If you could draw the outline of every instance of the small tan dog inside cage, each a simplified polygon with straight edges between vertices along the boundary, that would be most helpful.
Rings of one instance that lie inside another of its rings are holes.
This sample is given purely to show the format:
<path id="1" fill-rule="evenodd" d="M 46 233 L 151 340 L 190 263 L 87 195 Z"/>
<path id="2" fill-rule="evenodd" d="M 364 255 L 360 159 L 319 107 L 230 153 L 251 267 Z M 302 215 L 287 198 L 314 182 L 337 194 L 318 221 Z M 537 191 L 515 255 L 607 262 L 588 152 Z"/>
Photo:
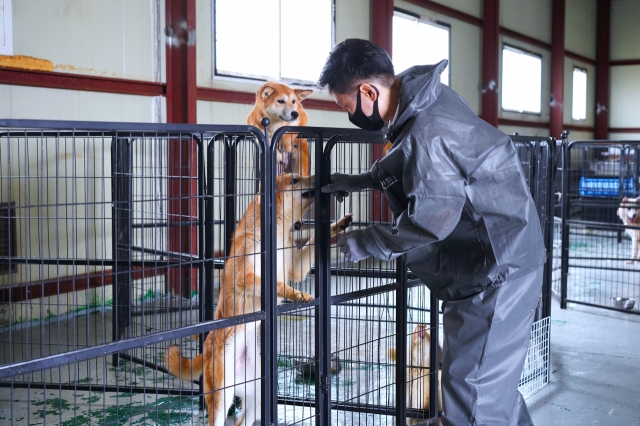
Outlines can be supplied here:
<path id="1" fill-rule="evenodd" d="M 407 358 L 406 390 L 407 408 L 428 410 L 430 402 L 430 388 L 429 384 L 430 376 L 430 353 L 431 337 L 427 324 L 417 324 L 413 330 L 410 352 Z M 397 362 L 396 347 L 388 349 L 387 357 L 393 362 Z M 441 387 L 438 385 L 438 409 L 442 410 L 442 404 Z M 407 417 L 407 425 L 412 425 L 418 423 L 420 419 Z M 438 368 L 438 384 L 441 380 L 441 370 Z M 439 358 L 441 359 L 442 350 L 438 347 L 439 353 Z M 443 424 L 438 419 L 438 426 Z"/>
<path id="2" fill-rule="evenodd" d="M 258 417 L 261 408 L 260 383 L 259 321 L 211 331 L 205 340 L 203 353 L 191 360 L 181 356 L 179 346 L 170 346 L 165 354 L 165 362 L 170 373 L 185 380 L 193 380 L 203 374 L 205 400 L 211 426 L 223 426 L 228 410 L 237 396 L 241 401 L 243 408 L 236 424 L 252 424 Z M 315 255 L 315 236 L 311 236 L 308 242 L 300 249 L 294 244 L 292 233 L 295 223 L 302 220 L 302 216 L 309 208 L 314 199 L 315 177 L 311 176 L 304 177 L 292 173 L 279 175 L 276 180 L 277 238 L 277 299 L 280 304 L 284 298 L 299 302 L 308 302 L 314 299 L 312 295 L 293 288 L 287 283 L 302 281 L 310 271 Z M 260 262 L 261 236 L 260 196 L 257 195 L 238 224 L 233 239 L 229 257 L 225 264 L 215 318 L 219 319 L 255 312 L 261 308 L 261 267 Z M 334 236 L 348 228 L 352 221 L 352 213 L 331 224 L 330 235 Z"/>

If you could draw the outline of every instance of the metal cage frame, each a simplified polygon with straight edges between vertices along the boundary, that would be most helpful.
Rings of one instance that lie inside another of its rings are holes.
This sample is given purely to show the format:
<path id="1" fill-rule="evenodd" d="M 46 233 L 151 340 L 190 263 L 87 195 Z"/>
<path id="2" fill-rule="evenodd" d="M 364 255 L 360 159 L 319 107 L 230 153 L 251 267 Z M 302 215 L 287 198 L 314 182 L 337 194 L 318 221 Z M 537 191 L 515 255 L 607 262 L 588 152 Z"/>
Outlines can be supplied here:
<path id="1" fill-rule="evenodd" d="M 168 395 L 202 396 L 202 380 L 195 380 L 191 389 L 171 383 L 167 386 L 119 385 L 21 381 L 14 378 L 44 370 L 107 357 L 117 366 L 122 359 L 159 372 L 168 372 L 163 366 L 132 354 L 136 349 L 162 345 L 168 341 L 199 335 L 198 345 L 201 352 L 205 334 L 213 330 L 261 321 L 262 405 L 261 418 L 264 424 L 278 423 L 278 404 L 313 407 L 320 422 L 330 422 L 332 410 L 419 419 L 427 425 L 438 422 L 438 398 L 431 398 L 428 411 L 408 408 L 407 402 L 408 291 L 423 286 L 399 259 L 387 269 L 337 268 L 331 266 L 331 244 L 328 229 L 332 212 L 332 197 L 315 190 L 315 212 L 310 222 L 316 234 L 315 266 L 312 271 L 315 301 L 278 305 L 275 290 L 276 272 L 273 266 L 276 253 L 275 217 L 276 143 L 268 144 L 269 136 L 252 126 L 78 122 L 31 120 L 0 120 L 6 138 L 13 132 L 42 135 L 80 137 L 96 135 L 111 140 L 113 236 L 113 259 L 70 259 L 72 263 L 92 262 L 113 266 L 114 312 L 111 341 L 54 354 L 0 365 L 0 388 L 31 388 L 102 392 L 154 393 Z M 395 292 L 395 343 L 397 354 L 395 369 L 395 406 L 356 403 L 331 399 L 332 341 L 331 308 L 383 292 Z M 266 281 L 262 288 L 262 307 L 256 312 L 214 320 L 214 277 L 229 254 L 232 235 L 239 216 L 237 162 L 245 153 L 239 153 L 240 139 L 251 146 L 251 174 L 246 183 L 249 193 L 261 196 L 261 272 Z M 199 301 L 190 307 L 197 310 L 198 322 L 134 336 L 126 332 L 136 314 L 132 310 L 131 289 L 133 268 L 143 268 L 150 264 L 159 269 L 182 267 L 197 270 L 196 275 L 188 275 L 187 280 L 198 281 Z M 175 169 L 174 183 L 184 190 L 189 207 L 195 205 L 195 216 L 179 214 L 173 221 L 136 223 L 131 214 L 136 175 L 132 164 L 132 146 L 137 138 L 163 138 L 179 165 L 195 164 L 196 170 Z M 315 311 L 314 362 L 316 366 L 315 397 L 309 400 L 278 395 L 278 317 L 299 310 Z M 555 139 L 513 136 L 513 141 L 524 156 L 528 180 L 543 226 L 549 261 L 553 244 L 553 179 L 555 168 Z M 316 172 L 316 190 L 329 181 L 333 149 L 344 144 L 357 143 L 381 147 L 384 142 L 380 134 L 358 130 L 314 127 L 283 127 L 271 137 L 275 142 L 288 133 L 300 134 L 309 139 Z M 153 249 L 137 245 L 133 238 L 137 229 L 154 228 L 175 229 L 196 228 L 196 252 Z M 548 376 L 548 323 L 551 295 L 551 261 L 545 267 L 543 291 L 537 320 L 547 320 L 542 339 L 547 341 L 543 367 L 537 366 L 531 374 Z M 331 278 L 350 275 L 391 280 L 385 284 L 332 295 Z M 438 300 L 429 293 L 428 315 L 432 342 L 438 342 L 439 318 Z M 10 266 L 44 260 L 9 256 L 0 258 L 0 262 Z M 438 344 L 431 344 L 431 372 L 439 369 Z M 428 378 L 432 396 L 437 394 L 438 374 L 431 374 Z M 217 232 L 224 239 L 222 255 L 216 251 L 213 235 Z M 220 176 L 213 159 L 217 154 L 228 165 Z M 222 218 L 216 216 L 214 202 L 222 201 Z M 535 330 L 535 339 L 541 340 L 540 330 Z M 44 259 L 58 264 L 60 259 Z"/>

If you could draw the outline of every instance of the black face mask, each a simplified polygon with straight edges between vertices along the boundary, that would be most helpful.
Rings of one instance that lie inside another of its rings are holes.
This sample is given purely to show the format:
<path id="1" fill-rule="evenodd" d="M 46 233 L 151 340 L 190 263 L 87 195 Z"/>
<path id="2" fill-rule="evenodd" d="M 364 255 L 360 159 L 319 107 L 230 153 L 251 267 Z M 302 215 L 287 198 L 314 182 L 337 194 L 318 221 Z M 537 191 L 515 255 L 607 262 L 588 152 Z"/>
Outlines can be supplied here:
<path id="1" fill-rule="evenodd" d="M 378 106 L 378 95 L 376 98 L 373 105 L 373 112 L 371 116 L 366 116 L 363 112 L 361 106 L 361 96 L 362 94 L 358 87 L 358 95 L 356 108 L 354 114 L 349 113 L 349 121 L 361 129 L 373 131 L 380 131 L 384 126 L 384 122 L 379 113 Z M 379 96 L 379 91 L 375 86 L 371 86 L 376 92 Z"/>

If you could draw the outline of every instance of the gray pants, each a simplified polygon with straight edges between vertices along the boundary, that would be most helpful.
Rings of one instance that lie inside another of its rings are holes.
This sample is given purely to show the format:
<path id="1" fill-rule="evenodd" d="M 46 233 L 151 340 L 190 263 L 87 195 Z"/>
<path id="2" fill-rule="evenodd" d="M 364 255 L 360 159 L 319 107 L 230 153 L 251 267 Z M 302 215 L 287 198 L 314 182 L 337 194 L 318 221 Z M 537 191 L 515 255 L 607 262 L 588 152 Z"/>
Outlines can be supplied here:
<path id="1" fill-rule="evenodd" d="M 517 389 L 526 356 L 534 314 L 541 292 L 543 267 L 533 272 L 511 281 L 507 280 L 502 286 L 484 291 L 468 298 L 445 303 L 443 319 L 444 337 L 444 352 L 442 365 L 443 425 L 448 426 L 470 425 L 477 426 L 529 426 L 533 424 L 522 396 Z"/>

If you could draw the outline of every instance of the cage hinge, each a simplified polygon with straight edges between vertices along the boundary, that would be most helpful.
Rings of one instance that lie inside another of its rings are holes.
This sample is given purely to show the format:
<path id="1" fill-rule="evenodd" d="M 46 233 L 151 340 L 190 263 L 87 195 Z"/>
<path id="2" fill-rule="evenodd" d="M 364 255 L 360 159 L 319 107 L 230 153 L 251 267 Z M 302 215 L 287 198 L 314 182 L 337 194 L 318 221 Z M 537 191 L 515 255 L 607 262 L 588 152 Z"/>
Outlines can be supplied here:
<path id="1" fill-rule="evenodd" d="M 329 379 L 327 375 L 323 374 L 322 373 L 320 380 L 320 389 L 322 393 L 327 394 L 329 390 Z"/>

